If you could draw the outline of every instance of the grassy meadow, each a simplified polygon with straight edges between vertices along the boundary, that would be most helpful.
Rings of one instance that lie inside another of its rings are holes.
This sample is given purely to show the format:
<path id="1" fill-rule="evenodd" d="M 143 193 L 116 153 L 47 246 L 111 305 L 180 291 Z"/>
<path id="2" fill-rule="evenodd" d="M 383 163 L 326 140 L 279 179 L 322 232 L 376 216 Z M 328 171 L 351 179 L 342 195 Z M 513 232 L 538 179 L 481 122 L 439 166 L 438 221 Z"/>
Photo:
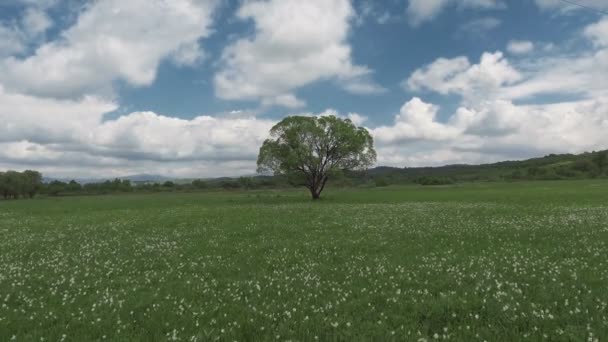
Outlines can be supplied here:
<path id="1" fill-rule="evenodd" d="M 327 189 L 322 200 L 312 203 L 306 190 L 290 191 L 222 192 L 46 198 L 29 201 L 0 201 L 0 341 L 168 341 L 352 341 L 356 340 L 435 341 L 608 341 L 608 181 L 581 181 L 473 184 L 435 187 L 412 186 L 349 190 Z"/>

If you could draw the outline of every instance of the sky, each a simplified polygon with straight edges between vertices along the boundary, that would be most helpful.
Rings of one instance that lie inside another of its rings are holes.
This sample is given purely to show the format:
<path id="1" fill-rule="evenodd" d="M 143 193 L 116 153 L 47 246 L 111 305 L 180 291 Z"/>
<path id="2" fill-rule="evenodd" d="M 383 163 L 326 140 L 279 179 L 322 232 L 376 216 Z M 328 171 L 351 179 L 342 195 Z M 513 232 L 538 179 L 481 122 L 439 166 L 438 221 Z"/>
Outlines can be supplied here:
<path id="1" fill-rule="evenodd" d="M 374 137 L 379 165 L 405 167 L 484 163 L 541 156 L 552 153 L 575 153 L 608 149 L 608 0 L 575 0 L 581 7 L 559 0 L 161 0 L 0 0 L 0 170 L 38 169 L 47 177 L 117 177 L 143 173 L 188 178 L 247 175 L 255 172 L 258 150 L 273 125 L 288 115 L 337 115 L 367 128 Z"/>

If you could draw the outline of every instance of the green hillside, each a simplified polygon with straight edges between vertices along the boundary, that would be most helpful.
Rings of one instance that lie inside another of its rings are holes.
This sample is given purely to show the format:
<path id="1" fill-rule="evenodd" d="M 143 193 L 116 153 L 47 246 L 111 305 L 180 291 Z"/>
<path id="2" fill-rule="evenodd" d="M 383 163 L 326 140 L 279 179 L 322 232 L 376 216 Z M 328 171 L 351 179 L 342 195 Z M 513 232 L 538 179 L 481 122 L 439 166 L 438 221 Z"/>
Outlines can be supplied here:
<path id="1" fill-rule="evenodd" d="M 438 167 L 403 168 L 380 167 L 368 170 L 367 172 L 351 173 L 346 177 L 356 180 L 363 180 L 372 181 L 379 185 L 401 183 L 419 183 L 425 185 L 436 185 L 460 182 L 491 181 L 542 180 L 581 179 L 608 177 L 608 151 L 601 151 L 579 154 L 553 154 L 542 157 L 519 161 L 505 161 L 491 164 L 473 165 L 450 165 Z"/>

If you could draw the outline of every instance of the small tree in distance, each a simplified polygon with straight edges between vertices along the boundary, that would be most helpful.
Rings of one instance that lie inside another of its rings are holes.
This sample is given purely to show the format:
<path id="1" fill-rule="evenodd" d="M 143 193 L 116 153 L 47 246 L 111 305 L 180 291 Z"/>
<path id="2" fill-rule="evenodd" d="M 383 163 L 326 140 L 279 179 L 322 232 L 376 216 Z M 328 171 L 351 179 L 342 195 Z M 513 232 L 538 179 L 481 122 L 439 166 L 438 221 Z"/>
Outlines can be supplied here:
<path id="1" fill-rule="evenodd" d="M 272 172 L 276 175 L 285 175 L 291 178 L 298 178 L 309 190 L 313 199 L 318 199 L 332 173 L 342 170 L 357 170 L 364 169 L 374 164 L 376 159 L 376 153 L 373 146 L 373 139 L 366 129 L 355 125 L 349 119 L 341 119 L 334 116 L 313 117 L 303 116 L 292 116 L 284 119 L 273 127 L 270 132 L 271 138 L 266 140 L 260 149 L 257 164 L 259 173 Z"/>

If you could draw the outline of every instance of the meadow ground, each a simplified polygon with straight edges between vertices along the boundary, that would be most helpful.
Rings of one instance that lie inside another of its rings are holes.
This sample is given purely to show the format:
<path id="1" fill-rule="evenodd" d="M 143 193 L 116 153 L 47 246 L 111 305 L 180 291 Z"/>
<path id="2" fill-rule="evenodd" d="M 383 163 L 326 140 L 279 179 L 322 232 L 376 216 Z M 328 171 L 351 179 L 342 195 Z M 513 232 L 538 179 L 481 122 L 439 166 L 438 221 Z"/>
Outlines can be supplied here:
<path id="1" fill-rule="evenodd" d="M 0 340 L 65 341 L 106 340 L 144 341 L 157 340 L 205 341 L 291 340 L 508 341 L 602 341 L 608 339 L 608 181 L 579 181 L 500 184 L 478 184 L 443 187 L 408 187 L 350 190 L 328 189 L 322 201 L 312 203 L 304 191 L 135 195 L 44 199 L 29 201 L 0 202 Z"/>

